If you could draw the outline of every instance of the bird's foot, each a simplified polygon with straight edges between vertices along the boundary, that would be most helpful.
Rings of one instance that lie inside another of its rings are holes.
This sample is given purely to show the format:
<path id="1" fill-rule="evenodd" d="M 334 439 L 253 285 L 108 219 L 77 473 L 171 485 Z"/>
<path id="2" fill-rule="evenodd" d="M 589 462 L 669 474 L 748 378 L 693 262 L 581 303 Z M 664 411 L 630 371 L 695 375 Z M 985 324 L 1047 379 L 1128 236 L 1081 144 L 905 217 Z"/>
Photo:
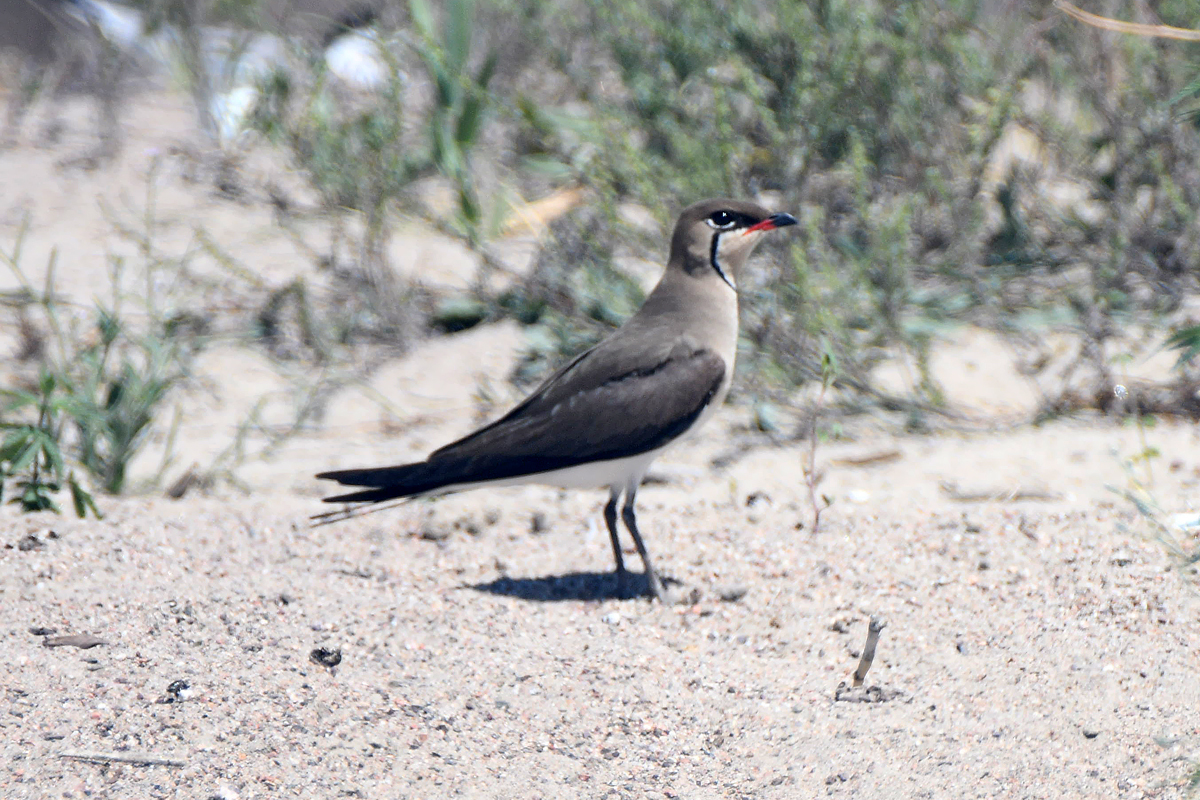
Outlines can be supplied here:
<path id="1" fill-rule="evenodd" d="M 673 603 L 668 594 L 664 583 L 655 571 L 651 570 L 647 570 L 647 580 L 649 593 L 663 605 L 670 605 Z"/>
<path id="2" fill-rule="evenodd" d="M 669 577 L 663 580 L 653 569 L 645 575 L 646 583 L 644 590 L 636 584 L 641 582 L 631 573 L 626 570 L 616 570 L 615 574 L 616 582 L 616 597 L 620 599 L 630 599 L 640 596 L 656 599 L 664 605 L 672 605 L 681 601 L 668 589 L 669 585 L 683 586 L 681 582 Z"/>

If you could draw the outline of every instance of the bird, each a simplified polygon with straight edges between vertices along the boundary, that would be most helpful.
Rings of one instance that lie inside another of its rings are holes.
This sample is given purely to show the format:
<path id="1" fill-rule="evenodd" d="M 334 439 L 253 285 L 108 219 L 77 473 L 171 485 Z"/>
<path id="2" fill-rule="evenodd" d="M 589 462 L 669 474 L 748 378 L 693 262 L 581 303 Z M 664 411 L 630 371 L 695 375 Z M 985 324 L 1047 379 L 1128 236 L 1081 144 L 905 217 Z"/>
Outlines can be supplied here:
<path id="1" fill-rule="evenodd" d="M 324 502 L 349 504 L 343 510 L 314 515 L 315 524 L 338 521 L 385 501 L 438 495 L 490 486 L 536 483 L 567 488 L 607 488 L 610 494 L 603 515 L 614 553 L 618 595 L 627 597 L 629 582 L 618 531 L 618 510 L 640 556 L 650 594 L 664 604 L 669 602 L 663 581 L 654 568 L 637 524 L 635 502 L 639 485 L 654 459 L 684 434 L 701 426 L 723 402 L 731 383 L 738 339 L 737 279 L 742 268 L 764 232 L 797 224 L 792 214 L 772 212 L 756 203 L 731 199 L 707 199 L 684 208 L 675 224 L 664 274 L 638 311 L 613 333 L 551 374 L 535 391 L 499 419 L 433 452 L 424 461 L 385 467 L 328 471 L 315 476 L 359 489 L 325 498 Z"/>

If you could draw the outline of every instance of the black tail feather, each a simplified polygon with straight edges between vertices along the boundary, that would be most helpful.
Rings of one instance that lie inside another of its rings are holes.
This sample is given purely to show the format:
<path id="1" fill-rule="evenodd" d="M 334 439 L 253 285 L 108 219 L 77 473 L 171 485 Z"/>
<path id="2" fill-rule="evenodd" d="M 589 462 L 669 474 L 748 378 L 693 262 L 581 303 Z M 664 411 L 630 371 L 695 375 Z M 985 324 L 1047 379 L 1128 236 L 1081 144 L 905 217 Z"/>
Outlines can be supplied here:
<path id="1" fill-rule="evenodd" d="M 398 487 L 413 483 L 420 483 L 429 472 L 427 461 L 410 464 L 387 467 L 339 470 L 323 472 L 316 475 L 318 479 L 333 480 L 344 485 L 380 488 L 387 487 Z"/>
<path id="2" fill-rule="evenodd" d="M 456 476 L 444 469 L 425 461 L 411 464 L 387 467 L 341 470 L 325 472 L 316 475 L 318 479 L 332 480 L 344 485 L 367 488 L 359 491 L 323 498 L 326 503 L 374 503 L 426 494 L 454 482 Z"/>
<path id="3" fill-rule="evenodd" d="M 344 485 L 368 487 L 359 491 L 323 498 L 323 502 L 353 504 L 340 509 L 312 516 L 311 520 L 315 527 L 371 513 L 393 507 L 399 504 L 377 505 L 388 500 L 404 500 L 433 490 L 445 484 L 437 479 L 426 462 L 412 464 L 389 467 L 341 470 L 324 472 L 317 475 L 318 479 L 333 480 Z"/>
<path id="4" fill-rule="evenodd" d="M 408 491 L 403 487 L 383 487 L 363 490 L 340 495 L 322 498 L 325 503 L 374 503 L 394 499 L 401 499 L 409 497 L 416 493 Z"/>

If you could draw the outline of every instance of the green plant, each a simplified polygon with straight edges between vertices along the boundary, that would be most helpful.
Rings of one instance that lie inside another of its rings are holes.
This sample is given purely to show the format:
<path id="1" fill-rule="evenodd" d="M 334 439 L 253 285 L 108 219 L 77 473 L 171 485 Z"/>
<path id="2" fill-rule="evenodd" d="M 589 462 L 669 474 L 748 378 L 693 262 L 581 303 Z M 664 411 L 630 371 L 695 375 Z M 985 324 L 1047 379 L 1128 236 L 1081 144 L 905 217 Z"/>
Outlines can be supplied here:
<path id="1" fill-rule="evenodd" d="M 440 28 L 435 22 L 431 8 L 425 0 L 410 0 L 409 7 L 416 30 L 416 51 L 435 90 L 434 103 L 429 114 L 428 125 L 431 147 L 430 158 L 439 171 L 453 182 L 457 193 L 457 222 L 473 246 L 480 244 L 485 230 L 486 215 L 475 184 L 470 164 L 471 153 L 478 143 L 486 108 L 490 98 L 488 88 L 496 67 L 496 56 L 490 53 L 472 74 L 470 67 L 471 49 L 474 33 L 474 0 L 447 0 L 442 7 L 444 18 Z"/>
<path id="2" fill-rule="evenodd" d="M 51 295 L 42 297 L 39 304 L 55 340 L 41 365 L 39 421 L 34 427 L 43 437 L 52 435 L 57 447 L 67 447 L 74 461 L 87 470 L 105 492 L 116 495 L 126 488 L 127 466 L 144 442 L 149 428 L 169 389 L 184 377 L 191 355 L 186 346 L 164 329 L 141 334 L 130 331 L 118 313 L 98 307 L 94 310 L 89 329 L 78 316 L 64 323 L 62 311 Z M 33 407 L 34 394 L 16 389 L 8 413 L 15 413 Z M 28 433 L 30 422 L 17 426 Z M 48 413 L 54 424 L 45 422 Z"/>
<path id="3" fill-rule="evenodd" d="M 161 290 L 165 261 L 155 248 L 156 226 L 153 181 L 151 176 L 142 232 L 125 231 L 137 242 L 145 261 L 146 292 L 139 292 L 143 312 L 136 325 L 124 311 L 129 300 L 123 281 L 124 259 L 109 258 L 112 303 L 79 308 L 58 292 L 56 282 L 57 252 L 51 252 L 42 288 L 35 288 L 21 268 L 22 248 L 30 220 L 25 220 L 10 251 L 0 254 L 20 286 L 18 306 L 30 361 L 37 361 L 38 379 L 23 387 L 19 370 L 12 373 L 17 386 L 3 391 L 10 401 L 4 411 L 3 425 L 10 430 L 4 446 L 5 477 L 19 477 L 24 508 L 56 508 L 47 502 L 55 487 L 70 486 L 77 510 L 92 501 L 66 464 L 80 466 L 106 493 L 117 494 L 127 489 L 128 465 L 141 448 L 169 390 L 187 375 L 191 361 L 202 343 L 193 333 L 188 316 L 173 307 L 174 293 Z"/>
<path id="4" fill-rule="evenodd" d="M 101 515 L 92 497 L 76 479 L 73 471 L 68 468 L 59 446 L 70 400 L 61 392 L 55 376 L 43 371 L 39 378 L 36 390 L 0 390 L 6 402 L 0 415 L 0 426 L 6 433 L 0 447 L 0 502 L 4 498 L 5 483 L 10 480 L 15 482 L 17 493 L 10 501 L 26 512 L 50 510 L 59 513 L 60 509 L 54 499 L 65 483 L 69 487 L 75 512 L 81 519 L 90 510 L 98 519 Z M 36 422 L 10 422 L 5 419 L 11 415 L 26 416 L 28 411 L 36 411 Z"/>
<path id="5" fill-rule="evenodd" d="M 1191 326 L 1175 331 L 1166 341 L 1164 346 L 1181 352 L 1175 367 L 1180 368 L 1194 360 L 1196 356 L 1200 354 L 1200 326 Z"/>
<path id="6" fill-rule="evenodd" d="M 156 413 L 169 389 L 185 376 L 184 360 L 178 346 L 164 330 L 143 336 L 129 333 L 119 318 L 99 308 L 95 316 L 99 342 L 75 351 L 73 365 L 61 369 L 65 395 L 64 409 L 77 431 L 76 446 L 80 463 L 96 478 L 106 493 L 119 494 L 125 488 L 128 464 L 143 442 Z"/>

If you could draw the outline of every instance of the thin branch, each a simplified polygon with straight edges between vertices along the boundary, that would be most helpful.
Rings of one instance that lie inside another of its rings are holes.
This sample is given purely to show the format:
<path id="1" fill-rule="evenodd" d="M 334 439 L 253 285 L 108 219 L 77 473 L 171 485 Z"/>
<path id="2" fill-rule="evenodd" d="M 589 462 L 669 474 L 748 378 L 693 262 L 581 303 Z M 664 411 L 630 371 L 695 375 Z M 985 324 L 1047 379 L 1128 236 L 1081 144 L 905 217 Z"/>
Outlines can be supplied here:
<path id="1" fill-rule="evenodd" d="M 1083 10 L 1063 0 L 1057 0 L 1055 6 L 1068 15 L 1090 26 L 1106 30 L 1142 36 L 1190 41 L 1200 41 L 1200 30 L 1188 29 L 1165 25 L 1156 25 L 1125 22 L 1097 15 Z"/>
<path id="2" fill-rule="evenodd" d="M 156 757 L 154 756 L 123 753 L 61 753 L 58 758 L 100 764 L 119 763 L 140 766 L 159 766 L 182 767 L 186 766 L 186 762 L 182 760 Z"/>

